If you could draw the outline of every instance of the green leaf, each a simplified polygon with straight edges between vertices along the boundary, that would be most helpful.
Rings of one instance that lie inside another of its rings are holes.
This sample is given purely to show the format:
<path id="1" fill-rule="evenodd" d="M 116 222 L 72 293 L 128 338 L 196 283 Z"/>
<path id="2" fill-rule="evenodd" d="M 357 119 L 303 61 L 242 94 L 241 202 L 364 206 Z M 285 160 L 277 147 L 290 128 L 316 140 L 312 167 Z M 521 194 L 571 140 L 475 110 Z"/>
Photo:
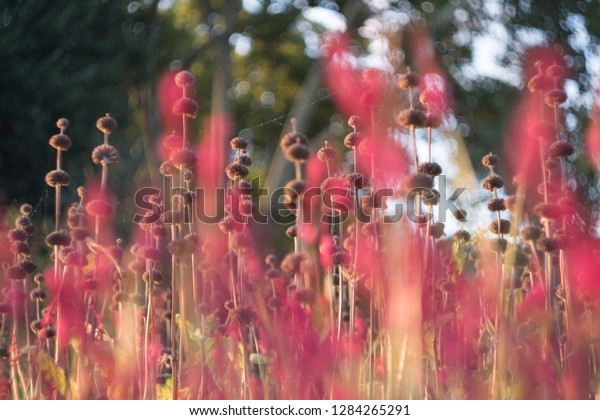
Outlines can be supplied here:
<path id="1" fill-rule="evenodd" d="M 157 400 L 172 400 L 172 378 L 170 377 L 166 379 L 164 384 L 160 384 L 156 385 L 156 396 Z"/>
<path id="2" fill-rule="evenodd" d="M 258 353 L 254 353 L 250 354 L 249 359 L 252 364 L 267 364 L 271 362 L 271 358 L 265 355 Z"/>
<path id="3" fill-rule="evenodd" d="M 45 352 L 38 349 L 35 353 L 34 359 L 45 381 L 52 389 L 57 391 L 62 396 L 64 396 L 66 389 L 66 376 L 64 370 L 56 365 L 51 357 Z"/>

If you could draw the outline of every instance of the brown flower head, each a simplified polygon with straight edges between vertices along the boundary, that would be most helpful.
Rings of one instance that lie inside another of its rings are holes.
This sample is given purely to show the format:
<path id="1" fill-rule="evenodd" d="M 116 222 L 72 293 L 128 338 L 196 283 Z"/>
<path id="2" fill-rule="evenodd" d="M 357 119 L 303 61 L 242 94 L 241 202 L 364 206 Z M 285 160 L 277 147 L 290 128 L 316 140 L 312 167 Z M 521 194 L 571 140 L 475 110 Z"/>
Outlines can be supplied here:
<path id="1" fill-rule="evenodd" d="M 63 186 L 68 186 L 70 181 L 70 177 L 67 172 L 59 169 L 50 171 L 46 176 L 45 180 L 48 185 L 52 187 Z"/>
<path id="2" fill-rule="evenodd" d="M 173 105 L 172 110 L 173 114 L 178 115 L 184 115 L 193 118 L 195 118 L 198 111 L 198 105 L 196 101 L 190 98 L 183 97 L 178 99 L 177 99 Z"/>
<path id="3" fill-rule="evenodd" d="M 54 135 L 50 138 L 49 143 L 52 147 L 58 150 L 65 151 L 69 150 L 71 146 L 71 140 L 67 135 L 63 134 L 58 134 Z"/>
<path id="4" fill-rule="evenodd" d="M 108 166 L 118 162 L 119 158 L 118 150 L 112 146 L 108 144 L 102 144 L 96 147 L 95 147 L 92 153 L 92 160 L 95 164 Z"/>
<path id="5" fill-rule="evenodd" d="M 117 124 L 116 120 L 112 118 L 108 113 L 104 116 L 99 118 L 96 123 L 96 127 L 102 132 L 106 134 L 110 134 L 117 130 Z"/>
<path id="6" fill-rule="evenodd" d="M 175 82 L 178 87 L 191 86 L 195 83 L 196 80 L 194 75 L 190 72 L 185 70 L 177 73 L 175 77 Z"/>

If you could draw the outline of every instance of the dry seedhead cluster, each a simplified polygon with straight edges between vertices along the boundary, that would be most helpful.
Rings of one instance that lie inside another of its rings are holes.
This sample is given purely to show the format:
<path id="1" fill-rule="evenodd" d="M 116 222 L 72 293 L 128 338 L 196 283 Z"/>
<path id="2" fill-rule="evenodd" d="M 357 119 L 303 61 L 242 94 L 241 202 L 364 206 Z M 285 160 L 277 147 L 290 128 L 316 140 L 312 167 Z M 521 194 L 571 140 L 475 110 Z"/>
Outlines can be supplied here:
<path id="1" fill-rule="evenodd" d="M 293 241 L 293 253 L 263 256 L 260 231 L 254 224 L 253 184 L 247 180 L 252 162 L 249 141 L 241 136 L 231 139 L 231 161 L 223 170 L 229 192 L 224 201 L 225 217 L 214 227 L 193 218 L 199 163 L 192 143 L 190 121 L 199 111 L 194 97 L 195 77 L 183 70 L 174 79 L 182 94 L 171 110 L 181 118 L 181 128 L 161 141 L 169 156 L 159 171 L 176 195 L 147 197 L 156 211 L 145 212 L 128 247 L 110 234 L 114 205 L 109 196 L 108 169 L 120 159 L 117 149 L 108 142 L 118 123 L 107 114 L 96 122 L 104 141 L 92 151 L 92 161 L 101 167 L 100 182 L 78 190 L 79 201 L 64 208 L 60 192 L 69 186 L 70 176 L 60 167 L 72 143 L 66 132 L 70 122 L 61 117 L 49 144 L 56 150 L 56 168 L 46 175 L 46 184 L 55 190 L 55 226 L 44 240 L 51 251 L 51 267 L 36 267 L 30 239 L 39 234 L 31 205 L 23 205 L 14 227 L 6 232 L 12 258 L 0 280 L 0 397 L 16 399 L 147 399 L 506 398 L 594 398 L 598 391 L 596 320 L 600 287 L 593 271 L 599 267 L 598 242 L 586 230 L 572 186 L 573 171 L 567 171 L 568 157 L 575 151 L 561 118 L 561 105 L 566 101 L 563 66 L 539 63 L 538 72 L 527 85 L 537 110 L 523 136 L 533 152 L 514 179 L 510 196 L 503 195 L 505 180 L 495 171 L 504 163 L 491 152 L 481 162 L 490 172 L 481 185 L 489 194 L 490 232 L 470 231 L 467 210 L 457 209 L 453 215 L 461 227 L 450 237 L 445 236 L 445 224 L 432 218 L 440 201 L 442 167 L 432 160 L 432 132 L 443 126 L 445 114 L 440 105 L 441 93 L 410 70 L 396 78 L 396 93 L 409 105 L 395 116 L 397 126 L 390 130 L 379 125 L 381 87 L 389 87 L 391 76 L 371 69 L 361 73 L 361 115 L 350 115 L 344 148 L 329 140 L 313 155 L 308 137 L 294 127 L 279 140 L 283 155 L 294 165 L 295 177 L 285 184 L 285 203 L 296 218 L 285 234 Z M 409 218 L 390 224 L 388 206 L 402 195 L 412 212 Z M 316 185 L 323 199 L 316 204 L 304 194 Z M 427 139 L 427 155 L 419 156 L 416 144 Z M 406 141 L 407 147 L 387 133 L 395 130 Z M 386 197 L 378 193 L 383 187 L 399 191 Z M 388 151 L 404 151 L 390 160 Z"/>

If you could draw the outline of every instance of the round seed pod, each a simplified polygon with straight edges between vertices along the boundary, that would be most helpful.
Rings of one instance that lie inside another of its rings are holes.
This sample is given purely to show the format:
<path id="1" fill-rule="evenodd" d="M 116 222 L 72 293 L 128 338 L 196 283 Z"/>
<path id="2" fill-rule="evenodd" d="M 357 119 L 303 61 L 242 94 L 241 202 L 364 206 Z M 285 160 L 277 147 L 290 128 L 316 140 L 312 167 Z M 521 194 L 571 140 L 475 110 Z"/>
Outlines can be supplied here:
<path id="1" fill-rule="evenodd" d="M 302 270 L 303 263 L 306 258 L 304 254 L 298 253 L 288 253 L 282 261 L 280 266 L 281 270 L 289 276 L 292 276 L 296 274 L 300 274 Z"/>
<path id="2" fill-rule="evenodd" d="M 94 217 L 98 217 L 102 218 L 111 216 L 113 213 L 113 209 L 110 203 L 103 199 L 95 199 L 88 202 L 85 207 L 88 214 Z"/>
<path id="3" fill-rule="evenodd" d="M 284 187 L 284 194 L 290 198 L 291 200 L 295 200 L 306 191 L 306 182 L 302 180 L 298 180 L 294 179 L 286 183 Z"/>
<path id="4" fill-rule="evenodd" d="M 374 138 L 370 137 L 366 137 L 359 143 L 358 148 L 359 152 L 363 154 L 372 155 L 374 152 L 374 150 L 376 142 Z"/>
<path id="5" fill-rule="evenodd" d="M 491 240 L 490 241 L 490 247 L 494 252 L 501 253 L 505 253 L 507 248 L 508 243 L 506 239 L 502 238 L 495 238 Z"/>
<path id="6" fill-rule="evenodd" d="M 30 327 L 33 333 L 37 335 L 43 328 L 43 323 L 39 320 L 35 320 L 30 323 Z"/>
<path id="7" fill-rule="evenodd" d="M 228 177 L 232 180 L 235 180 L 241 178 L 245 178 L 249 173 L 249 172 L 248 168 L 244 165 L 237 163 L 230 163 L 226 168 L 226 173 Z"/>
<path id="8" fill-rule="evenodd" d="M 414 88 L 418 86 L 420 82 L 420 77 L 416 74 L 409 71 L 407 73 L 399 75 L 397 79 L 397 86 L 402 89 L 406 90 L 410 88 Z"/>
<path id="9" fill-rule="evenodd" d="M 494 220 L 489 226 L 489 231 L 495 234 L 508 234 L 510 230 L 511 225 L 510 221 L 509 221 L 505 219 L 501 219 L 500 222 L 500 229 L 498 229 L 498 220 Z"/>
<path id="10" fill-rule="evenodd" d="M 236 157 L 233 161 L 233 163 L 238 163 L 247 166 L 251 166 L 252 164 L 252 159 L 246 154 L 241 154 L 241 155 Z"/>
<path id="11" fill-rule="evenodd" d="M 442 173 L 442 169 L 440 165 L 434 162 L 424 162 L 418 165 L 418 172 L 426 174 L 432 177 L 438 176 Z"/>
<path id="12" fill-rule="evenodd" d="M 548 152 L 548 158 L 553 159 L 564 158 L 569 156 L 575 152 L 573 145 L 568 142 L 564 141 L 557 141 L 552 143 L 549 147 Z"/>
<path id="13" fill-rule="evenodd" d="M 254 208 L 254 204 L 250 198 L 246 198 L 248 199 L 244 199 L 240 200 L 239 205 L 239 210 L 241 215 L 244 216 L 252 216 Z"/>
<path id="14" fill-rule="evenodd" d="M 43 330 L 43 336 L 48 340 L 54 338 L 56 335 L 56 331 L 54 327 L 49 325 Z"/>
<path id="15" fill-rule="evenodd" d="M 360 132 L 352 132 L 348 134 L 347 134 L 345 138 L 344 139 L 344 145 L 349 148 L 354 148 L 360 145 L 361 142 L 363 141 L 364 137 Z"/>
<path id="16" fill-rule="evenodd" d="M 112 118 L 108 113 L 104 116 L 99 118 L 96 123 L 96 127 L 102 132 L 106 134 L 110 134 L 117 130 L 117 124 L 116 120 Z"/>
<path id="17" fill-rule="evenodd" d="M 330 161 L 335 159 L 336 157 L 336 153 L 334 148 L 327 146 L 323 146 L 325 147 L 320 148 L 317 153 L 317 158 L 322 161 Z"/>
<path id="18" fill-rule="evenodd" d="M 553 238 L 540 238 L 536 243 L 536 248 L 540 251 L 544 252 L 545 253 L 551 253 L 555 252 L 559 249 L 559 245 L 558 241 Z"/>
<path id="19" fill-rule="evenodd" d="M 291 161 L 304 161 L 308 159 L 310 155 L 310 151 L 307 145 L 300 144 L 295 144 L 285 149 L 284 153 L 287 159 Z"/>
<path id="20" fill-rule="evenodd" d="M 423 192 L 422 198 L 423 202 L 425 205 L 434 206 L 438 204 L 440 199 L 440 194 L 438 190 L 434 189 L 428 189 Z"/>
<path id="21" fill-rule="evenodd" d="M 547 76 L 543 72 L 533 76 L 529 81 L 527 87 L 530 92 L 536 92 L 545 91 L 552 88 L 552 80 Z"/>
<path id="22" fill-rule="evenodd" d="M 466 222 L 467 220 L 467 211 L 463 209 L 457 209 L 453 214 L 453 215 L 457 221 L 462 222 Z"/>
<path id="23" fill-rule="evenodd" d="M 405 177 L 404 181 L 405 189 L 409 190 L 418 189 L 431 189 L 433 186 L 433 177 L 424 173 L 416 172 L 418 173 L 412 173 Z"/>
<path id="24" fill-rule="evenodd" d="M 176 86 L 180 87 L 191 86 L 195 84 L 196 79 L 194 75 L 190 72 L 185 70 L 178 72 L 175 76 L 175 82 Z"/>
<path id="25" fill-rule="evenodd" d="M 129 294 L 127 301 L 136 306 L 139 307 L 143 306 L 145 303 L 145 296 L 139 293 L 135 294 Z"/>
<path id="26" fill-rule="evenodd" d="M 495 168 L 498 163 L 498 157 L 494 154 L 490 152 L 490 153 L 484 156 L 482 160 L 482 164 L 486 167 L 491 168 Z"/>
<path id="27" fill-rule="evenodd" d="M 70 177 L 67 172 L 59 169 L 50 171 L 46 176 L 45 180 L 48 185 L 52 187 L 63 186 L 68 186 L 70 181 Z"/>
<path id="28" fill-rule="evenodd" d="M 494 212 L 503 211 L 506 209 L 505 200 L 502 198 L 492 198 L 487 202 L 487 207 L 490 212 Z"/>
<path id="29" fill-rule="evenodd" d="M 417 128 L 424 127 L 425 125 L 426 117 L 425 113 L 419 110 L 409 109 L 401 112 L 397 115 L 396 120 L 397 124 L 401 127 L 406 128 L 413 126 Z"/>
<path id="30" fill-rule="evenodd" d="M 434 238 L 434 239 L 438 239 L 444 236 L 444 224 L 440 222 L 435 223 L 431 224 L 430 229 L 430 236 Z"/>
<path id="31" fill-rule="evenodd" d="M 353 188 L 360 189 L 365 187 L 368 183 L 365 175 L 359 172 L 355 172 L 349 174 L 344 177 L 344 185 L 349 188 Z"/>
<path id="32" fill-rule="evenodd" d="M 87 228 L 83 227 L 76 227 L 70 230 L 70 231 L 72 238 L 76 241 L 82 241 L 86 239 L 90 234 L 89 230 Z"/>
<path id="33" fill-rule="evenodd" d="M 33 281 L 39 285 L 45 281 L 44 277 L 42 273 L 37 273 L 34 277 Z"/>
<path id="34" fill-rule="evenodd" d="M 515 195 L 511 195 L 504 200 L 504 204 L 505 204 L 507 210 L 512 214 L 514 214 L 517 209 L 516 206 L 516 197 Z"/>
<path id="35" fill-rule="evenodd" d="M 147 246 L 143 248 L 143 257 L 148 260 L 153 261 L 158 261 L 160 258 L 160 250 L 155 247 Z"/>
<path id="36" fill-rule="evenodd" d="M 265 258 L 265 264 L 271 267 L 275 267 L 279 262 L 278 258 L 273 254 L 268 254 Z"/>
<path id="37" fill-rule="evenodd" d="M 33 207 L 29 204 L 26 203 L 26 204 L 21 205 L 19 210 L 20 210 L 21 215 L 25 216 L 29 216 L 33 211 Z"/>
<path id="38" fill-rule="evenodd" d="M 59 118 L 56 123 L 57 127 L 63 130 L 66 130 L 69 126 L 69 121 L 65 118 Z"/>
<path id="39" fill-rule="evenodd" d="M 522 250 L 521 249 L 517 249 L 514 255 L 514 264 L 515 266 L 523 268 L 528 266 L 529 264 L 529 256 Z"/>
<path id="40" fill-rule="evenodd" d="M 488 175 L 483 181 L 483 188 L 487 190 L 488 191 L 492 192 L 496 189 L 500 189 L 504 186 L 504 182 L 503 178 L 497 175 Z"/>
<path id="41" fill-rule="evenodd" d="M 356 115 L 353 115 L 349 117 L 348 121 L 348 125 L 356 131 L 360 130 L 361 126 L 361 121 L 360 117 Z"/>
<path id="42" fill-rule="evenodd" d="M 528 226 L 524 228 L 523 228 L 520 233 L 521 237 L 524 241 L 536 241 L 541 238 L 542 234 L 542 230 L 537 227 L 533 226 Z"/>
<path id="43" fill-rule="evenodd" d="M 294 145 L 303 145 L 308 146 L 308 139 L 305 134 L 298 132 L 294 131 L 284 135 L 280 140 L 280 146 L 285 153 L 286 149 Z"/>
<path id="44" fill-rule="evenodd" d="M 239 193 L 243 195 L 249 195 L 252 193 L 253 189 L 252 183 L 246 180 L 242 179 L 240 179 L 237 185 Z"/>
<path id="45" fill-rule="evenodd" d="M 294 226 L 289 226 L 291 227 L 287 228 L 285 233 L 287 237 L 292 239 L 296 237 L 297 237 L 297 228 L 294 224 Z"/>
<path id="46" fill-rule="evenodd" d="M 456 231 L 453 237 L 456 242 L 460 242 L 465 243 L 469 241 L 471 237 L 470 233 L 465 230 L 461 229 L 461 230 Z"/>
<path id="47" fill-rule="evenodd" d="M 178 174 L 180 172 L 179 171 L 175 165 L 170 161 L 166 161 L 161 164 L 161 165 L 159 169 L 161 174 L 164 176 L 170 177 Z"/>
<path id="48" fill-rule="evenodd" d="M 95 164 L 102 165 L 111 165 L 119 161 L 119 155 L 117 150 L 112 146 L 108 144 L 102 144 L 95 147 L 92 153 L 92 160 Z"/>
<path id="49" fill-rule="evenodd" d="M 20 228 L 16 228 L 10 230 L 7 235 L 9 241 L 12 242 L 20 242 L 25 241 L 27 240 L 27 236 L 26 231 Z"/>
<path id="50" fill-rule="evenodd" d="M 183 97 L 176 100 L 172 107 L 172 111 L 174 115 L 184 115 L 193 118 L 195 118 L 198 111 L 198 105 L 196 101 L 190 98 Z"/>
<path id="51" fill-rule="evenodd" d="M 69 234 L 64 230 L 60 230 L 49 233 L 46 238 L 46 243 L 49 247 L 60 246 L 69 246 L 71 242 L 71 238 Z"/>
<path id="52" fill-rule="evenodd" d="M 182 148 L 183 144 L 183 139 L 174 132 L 173 133 L 165 137 L 162 141 L 164 147 L 169 150 L 174 150 L 180 148 Z"/>
<path id="53" fill-rule="evenodd" d="M 19 228 L 21 228 L 25 230 L 28 227 L 32 225 L 32 224 L 31 220 L 29 216 L 19 216 L 15 221 L 15 226 Z"/>
<path id="54" fill-rule="evenodd" d="M 173 255 L 181 257 L 188 256 L 192 253 L 194 249 L 194 245 L 188 240 L 184 238 L 185 239 L 178 239 L 171 241 L 167 244 L 167 250 Z"/>
<path id="55" fill-rule="evenodd" d="M 182 167 L 185 168 L 190 168 L 196 166 L 197 158 L 195 153 L 193 150 L 186 148 L 182 149 L 177 149 L 172 151 L 168 160 L 179 169 Z"/>
<path id="56" fill-rule="evenodd" d="M 234 137 L 230 142 L 231 148 L 234 150 L 246 150 L 249 144 L 248 140 L 243 137 L 239 136 L 238 137 Z"/>
<path id="57" fill-rule="evenodd" d="M 38 287 L 30 291 L 30 299 L 33 301 L 45 301 L 45 300 L 47 296 L 45 292 L 45 291 Z"/>
<path id="58" fill-rule="evenodd" d="M 22 260 L 19 264 L 27 274 L 33 274 L 37 268 L 37 265 L 31 260 L 29 256 L 28 257 Z M 30 255 L 30 252 L 29 254 L 26 255 Z"/>
<path id="59" fill-rule="evenodd" d="M 10 247 L 11 249 L 11 253 L 15 255 L 30 255 L 31 253 L 31 249 L 28 243 L 26 242 L 13 242 Z"/>
<path id="60" fill-rule="evenodd" d="M 49 143 L 52 147 L 58 150 L 65 151 L 69 150 L 72 144 L 71 140 L 67 135 L 63 134 L 58 134 L 54 135 L 50 138 Z"/>
<path id="61" fill-rule="evenodd" d="M 567 101 L 567 97 L 566 93 L 562 90 L 558 89 L 554 89 L 547 92 L 546 91 L 545 97 L 545 101 L 548 106 L 553 107 L 557 106 Z"/>

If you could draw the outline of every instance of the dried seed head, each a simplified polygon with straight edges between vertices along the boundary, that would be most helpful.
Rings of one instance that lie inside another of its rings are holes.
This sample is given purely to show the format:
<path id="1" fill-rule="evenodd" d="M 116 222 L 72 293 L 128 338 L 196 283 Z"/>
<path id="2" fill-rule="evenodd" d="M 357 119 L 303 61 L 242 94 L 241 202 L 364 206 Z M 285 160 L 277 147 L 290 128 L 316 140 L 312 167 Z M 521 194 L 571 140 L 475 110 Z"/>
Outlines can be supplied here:
<path id="1" fill-rule="evenodd" d="M 234 137 L 230 142 L 231 148 L 234 150 L 246 150 L 248 146 L 248 140 L 243 137 L 239 136 L 238 137 Z"/>
<path id="2" fill-rule="evenodd" d="M 336 153 L 334 148 L 327 146 L 323 146 L 325 147 L 320 148 L 317 153 L 317 158 L 322 161 L 330 161 L 335 159 L 336 157 Z"/>
<path id="3" fill-rule="evenodd" d="M 344 177 L 344 185 L 348 188 L 353 188 L 360 189 L 365 187 L 368 183 L 367 176 L 359 172 L 355 172 L 349 174 Z"/>
<path id="4" fill-rule="evenodd" d="M 441 196 L 440 195 L 439 191 L 435 189 L 428 189 L 424 191 L 423 192 L 422 197 L 424 205 L 434 206 L 438 204 Z"/>
<path id="5" fill-rule="evenodd" d="M 190 168 L 195 166 L 197 161 L 196 155 L 194 151 L 188 148 L 181 149 L 176 149 L 171 152 L 169 159 L 170 162 L 178 168 Z"/>
<path id="6" fill-rule="evenodd" d="M 285 233 L 287 237 L 292 239 L 297 237 L 297 228 L 294 224 L 294 226 L 290 226 L 288 229 L 287 228 Z"/>
<path id="7" fill-rule="evenodd" d="M 460 242 L 465 243 L 469 241 L 471 237 L 470 233 L 465 230 L 461 229 L 461 230 L 456 231 L 453 237 L 456 242 Z"/>
<path id="8" fill-rule="evenodd" d="M 563 158 L 567 157 L 574 153 L 575 149 L 574 149 L 573 145 L 568 142 L 564 141 L 555 141 L 549 146 L 548 153 L 548 158 L 552 159 Z"/>
<path id="9" fill-rule="evenodd" d="M 198 105 L 196 101 L 190 98 L 183 97 L 178 99 L 177 99 L 173 105 L 172 110 L 173 114 L 178 115 L 184 115 L 193 118 L 195 118 L 198 111 Z"/>
<path id="10" fill-rule="evenodd" d="M 420 82 L 420 78 L 417 74 L 410 72 L 409 68 L 407 73 L 399 75 L 397 79 L 397 86 L 402 89 L 406 89 L 413 88 L 418 86 Z"/>
<path id="11" fill-rule="evenodd" d="M 557 106 L 567 101 L 567 97 L 566 93 L 562 90 L 558 89 L 554 89 L 549 91 L 545 94 L 545 101 L 548 106 L 553 107 Z"/>
<path id="12" fill-rule="evenodd" d="M 483 157 L 482 162 L 483 165 L 489 168 L 494 168 L 498 163 L 498 157 L 494 154 L 490 152 L 490 153 Z"/>
<path id="13" fill-rule="evenodd" d="M 502 238 L 495 238 L 491 240 L 490 241 L 490 247 L 494 252 L 501 253 L 505 253 L 507 248 L 508 243 L 506 239 Z"/>
<path id="14" fill-rule="evenodd" d="M 171 161 L 167 160 L 161 164 L 160 169 L 159 169 L 162 175 L 167 177 L 171 177 L 176 175 L 180 172 L 179 171 L 175 165 Z"/>
<path id="15" fill-rule="evenodd" d="M 305 134 L 298 132 L 294 131 L 289 133 L 288 133 L 283 136 L 280 141 L 280 146 L 284 152 L 290 147 L 294 145 L 303 145 L 308 146 L 308 139 Z"/>
<path id="16" fill-rule="evenodd" d="M 111 204 L 107 201 L 103 199 L 95 199 L 87 203 L 85 207 L 88 214 L 94 217 L 98 217 L 102 218 L 111 216 L 113 213 L 113 208 Z"/>
<path id="17" fill-rule="evenodd" d="M 20 206 L 20 211 L 21 215 L 25 216 L 29 216 L 33 211 L 33 207 L 29 204 L 24 204 Z"/>
<path id="18" fill-rule="evenodd" d="M 504 201 L 506 208 L 511 214 L 514 214 L 516 210 L 516 196 L 514 195 L 510 195 L 512 196 L 507 197 Z"/>
<path id="19" fill-rule="evenodd" d="M 552 238 L 542 238 L 537 241 L 536 245 L 537 249 L 543 252 L 547 253 L 551 253 L 555 252 L 559 249 L 559 245 L 558 241 Z"/>
<path id="20" fill-rule="evenodd" d="M 11 230 L 10 230 L 7 235 L 9 241 L 12 242 L 20 242 L 25 241 L 27 240 L 27 236 L 26 231 L 20 228 L 16 228 Z"/>
<path id="21" fill-rule="evenodd" d="M 183 141 L 182 137 L 178 136 L 174 131 L 173 133 L 165 137 L 162 141 L 164 147 L 169 150 L 173 150 L 178 149 L 183 147 Z"/>
<path id="22" fill-rule="evenodd" d="M 487 207 L 490 212 L 494 212 L 503 211 L 506 209 L 505 200 L 502 198 L 493 198 L 488 201 L 487 206 Z"/>
<path id="23" fill-rule="evenodd" d="M 466 222 L 467 220 L 467 211 L 463 209 L 457 209 L 453 214 L 456 220 L 460 222 Z"/>
<path id="24" fill-rule="evenodd" d="M 194 85 L 195 81 L 196 81 L 195 77 L 191 72 L 187 71 L 184 70 L 177 73 L 175 77 L 175 84 L 179 87 L 190 86 Z"/>
<path id="25" fill-rule="evenodd" d="M 119 158 L 118 150 L 112 146 L 108 144 L 102 144 L 96 147 L 95 147 L 92 153 L 92 160 L 95 164 L 108 166 L 118 162 Z"/>
<path id="26" fill-rule="evenodd" d="M 413 126 L 416 128 L 425 127 L 426 117 L 425 113 L 419 110 L 409 109 L 401 112 L 397 115 L 396 120 L 397 124 L 401 127 L 406 128 Z"/>
<path id="27" fill-rule="evenodd" d="M 11 252 L 15 255 L 27 255 L 25 256 L 31 255 L 31 249 L 28 243 L 26 242 L 15 242 L 11 244 Z M 28 260 L 24 260 L 21 264 L 23 264 L 23 263 Z"/>
<path id="28" fill-rule="evenodd" d="M 406 190 L 420 189 L 418 190 L 427 189 L 431 189 L 433 186 L 433 177 L 424 173 L 419 172 L 410 174 L 405 178 L 404 183 Z"/>
<path id="29" fill-rule="evenodd" d="M 533 226 L 528 226 L 524 228 L 523 228 L 520 233 L 521 237 L 524 241 L 537 241 L 542 235 L 542 230 L 537 227 Z"/>
<path id="30" fill-rule="evenodd" d="M 296 144 L 287 148 L 284 152 L 287 159 L 291 161 L 302 161 L 307 160 L 310 154 L 309 147 L 302 144 Z"/>
<path id="31" fill-rule="evenodd" d="M 361 133 L 357 132 L 350 132 L 344 139 L 344 145 L 349 148 L 354 148 L 360 145 L 360 144 L 364 138 L 364 137 Z"/>
<path id="32" fill-rule="evenodd" d="M 250 198 L 243 198 L 239 203 L 239 210 L 241 215 L 244 216 L 252 216 L 254 208 L 254 204 Z"/>
<path id="33" fill-rule="evenodd" d="M 418 172 L 426 174 L 432 177 L 438 176 L 442 173 L 442 169 L 440 165 L 434 162 L 424 162 L 418 165 Z"/>
<path id="34" fill-rule="evenodd" d="M 358 148 L 359 152 L 364 154 L 371 155 L 374 153 L 375 141 L 372 137 L 365 137 L 359 144 Z"/>
<path id="35" fill-rule="evenodd" d="M 430 234 L 434 239 L 438 239 L 444 236 L 444 223 L 439 222 L 431 224 L 430 229 Z"/>
<path id="36" fill-rule="evenodd" d="M 117 124 L 116 120 L 112 118 L 108 113 L 104 116 L 99 118 L 96 123 L 96 127 L 102 132 L 106 134 L 110 134 L 117 130 Z"/>
<path id="37" fill-rule="evenodd" d="M 360 117 L 356 115 L 353 115 L 349 117 L 348 121 L 348 125 L 354 129 L 356 131 L 360 130 L 361 126 L 361 122 Z"/>
<path id="38" fill-rule="evenodd" d="M 440 98 L 440 92 L 433 89 L 425 89 L 420 93 L 419 97 L 419 101 L 424 105 L 436 103 Z"/>
<path id="39" fill-rule="evenodd" d="M 71 140 L 67 135 L 63 134 L 58 134 L 54 135 L 50 138 L 49 143 L 52 147 L 58 150 L 65 151 L 69 150 L 71 146 Z"/>
<path id="40" fill-rule="evenodd" d="M 49 325 L 43 330 L 42 336 L 43 335 L 48 341 L 56 336 L 56 331 L 54 327 Z"/>
<path id="41" fill-rule="evenodd" d="M 500 189 L 504 186 L 504 182 L 503 178 L 497 175 L 488 175 L 483 181 L 483 188 L 487 190 L 488 191 L 492 192 L 496 189 Z"/>
<path id="42" fill-rule="evenodd" d="M 306 182 L 301 180 L 294 179 L 286 183 L 284 187 L 284 194 L 288 196 L 290 199 L 295 200 L 306 191 Z"/>
<path id="43" fill-rule="evenodd" d="M 162 272 L 156 269 L 151 270 L 153 271 L 145 271 L 142 276 L 143 281 L 147 283 L 151 280 L 153 284 L 158 285 L 162 283 L 163 281 L 163 276 Z"/>
<path id="44" fill-rule="evenodd" d="M 248 169 L 245 165 L 237 163 L 230 163 L 226 168 L 226 173 L 228 177 L 232 180 L 241 179 L 239 178 L 244 178 L 249 174 L 249 170 Z"/>
<path id="45" fill-rule="evenodd" d="M 49 247 L 60 246 L 69 246 L 71 242 L 71 238 L 68 232 L 64 230 L 60 230 L 49 233 L 46 238 L 46 243 Z"/>
<path id="46" fill-rule="evenodd" d="M 552 80 L 547 76 L 543 72 L 533 76 L 529 81 L 527 86 L 529 91 L 532 92 L 546 91 L 552 87 Z"/>
<path id="47" fill-rule="evenodd" d="M 70 177 L 67 172 L 59 169 L 50 171 L 46 176 L 45 180 L 48 185 L 52 187 L 63 186 L 68 186 L 70 181 Z"/>
<path id="48" fill-rule="evenodd" d="M 87 191 L 85 187 L 81 186 L 77 188 L 77 193 L 78 197 L 83 198 L 85 198 Z"/>
<path id="49" fill-rule="evenodd" d="M 501 219 L 500 222 L 500 229 L 498 229 L 498 220 L 494 220 L 489 226 L 489 231 L 495 234 L 508 234 L 510 230 L 511 225 L 510 221 L 509 221 L 505 219 Z"/>
<path id="50" fill-rule="evenodd" d="M 233 163 L 238 163 L 247 166 L 251 166 L 252 164 L 252 159 L 246 154 L 244 153 L 234 158 Z"/>
<path id="51" fill-rule="evenodd" d="M 30 327 L 31 329 L 34 334 L 38 334 L 43 328 L 43 323 L 39 320 L 35 320 L 30 323 Z"/>
<path id="52" fill-rule="evenodd" d="M 281 263 L 281 270 L 289 276 L 292 276 L 296 274 L 300 274 L 304 262 L 306 258 L 304 254 L 298 253 L 291 253 L 287 254 Z"/>
<path id="53" fill-rule="evenodd" d="M 59 118 L 56 123 L 57 127 L 63 130 L 66 130 L 69 126 L 69 121 L 65 118 Z"/>

